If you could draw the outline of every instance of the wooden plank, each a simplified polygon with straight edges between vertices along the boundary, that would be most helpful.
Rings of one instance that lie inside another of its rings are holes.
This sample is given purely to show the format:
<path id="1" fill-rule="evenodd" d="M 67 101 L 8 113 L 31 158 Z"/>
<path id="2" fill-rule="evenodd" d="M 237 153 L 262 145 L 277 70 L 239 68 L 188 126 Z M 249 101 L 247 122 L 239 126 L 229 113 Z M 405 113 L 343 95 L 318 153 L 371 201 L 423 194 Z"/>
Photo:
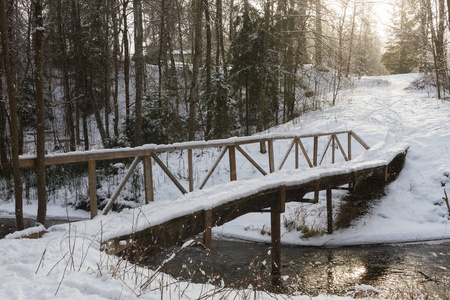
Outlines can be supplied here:
<path id="1" fill-rule="evenodd" d="M 313 165 L 316 167 L 318 164 L 318 136 L 314 136 L 314 140 L 313 153 Z"/>
<path id="2" fill-rule="evenodd" d="M 314 199 L 314 203 L 318 203 L 319 201 L 320 185 L 320 181 L 318 180 L 316 180 L 315 184 Z"/>
<path id="3" fill-rule="evenodd" d="M 119 195 L 126 183 L 129 179 L 130 178 L 139 162 L 142 160 L 142 157 L 136 157 L 130 166 L 125 176 L 119 186 L 114 193 L 112 198 L 108 201 L 108 203 L 103 210 L 102 214 L 105 215 L 109 212 Z"/>
<path id="4" fill-rule="evenodd" d="M 160 159 L 155 153 L 151 152 L 151 156 L 155 161 L 161 168 L 172 181 L 183 194 L 186 194 L 187 192 L 184 188 L 170 171 L 164 164 Z"/>
<path id="5" fill-rule="evenodd" d="M 346 162 L 347 160 L 348 162 L 348 159 L 342 146 L 338 138 L 336 137 L 338 136 L 335 136 L 335 140 Z"/>
<path id="6" fill-rule="evenodd" d="M 147 204 L 154 201 L 153 186 L 153 179 L 152 170 L 151 157 L 149 156 L 144 156 L 143 159 L 144 178 L 145 196 L 145 203 Z"/>
<path id="7" fill-rule="evenodd" d="M 282 185 L 280 189 L 280 213 L 285 213 L 286 196 L 286 185 Z"/>
<path id="8" fill-rule="evenodd" d="M 349 133 L 347 133 L 348 149 L 348 159 L 351 160 L 352 158 L 352 144 L 351 142 L 352 136 L 350 131 Z"/>
<path id="9" fill-rule="evenodd" d="M 324 159 L 328 149 L 331 143 L 334 139 L 333 140 L 333 136 L 331 136 L 328 141 L 327 145 L 321 159 L 319 163 L 319 165 L 321 165 Z"/>
<path id="10" fill-rule="evenodd" d="M 336 150 L 335 152 L 336 136 L 334 135 L 333 134 L 331 138 L 332 140 L 332 164 L 336 163 L 335 162 L 335 154 Z"/>
<path id="11" fill-rule="evenodd" d="M 330 188 L 329 187 L 326 191 L 327 210 L 327 230 L 328 234 L 332 234 L 333 232 L 333 215 L 332 202 L 332 189 Z"/>
<path id="12" fill-rule="evenodd" d="M 297 165 L 296 170 L 298 167 L 298 146 L 295 139 L 293 139 L 284 157 L 282 162 L 279 167 L 278 170 L 281 170 L 288 157 L 291 152 L 294 145 L 295 143 L 296 145 L 296 161 Z"/>
<path id="13" fill-rule="evenodd" d="M 206 249 L 210 249 L 212 244 L 212 227 L 213 217 L 213 213 L 212 209 L 208 210 L 205 210 L 204 213 L 205 217 L 204 218 L 204 222 L 205 230 L 203 236 L 203 240 L 204 246 Z"/>
<path id="14" fill-rule="evenodd" d="M 289 135 L 283 134 L 275 135 L 271 134 L 266 136 L 244 137 L 207 141 L 209 142 L 201 141 L 185 143 L 180 143 L 168 145 L 146 145 L 134 148 L 114 149 L 103 149 L 102 151 L 94 150 L 86 151 L 81 153 L 79 152 L 53 154 L 45 158 L 45 165 L 70 164 L 68 163 L 86 162 L 90 160 L 98 160 L 117 159 L 142 156 L 148 156 L 151 152 L 160 153 L 158 152 L 181 151 L 191 149 L 199 149 L 240 145 L 256 143 L 277 140 L 281 140 L 297 138 L 307 138 L 342 134 L 349 133 L 363 145 L 366 149 L 370 149 L 362 140 L 361 138 L 351 131 L 338 131 L 328 133 L 300 135 Z M 36 166 L 36 156 L 31 156 L 27 155 L 19 157 L 19 167 L 23 168 Z"/>
<path id="15" fill-rule="evenodd" d="M 367 150 L 370 148 L 362 139 L 362 138 L 357 135 L 357 134 L 352 131 L 351 130 L 351 134 L 355 139 L 356 140 Z"/>
<path id="16" fill-rule="evenodd" d="M 194 189 L 193 174 L 193 150 L 191 149 L 189 149 L 187 150 L 188 154 L 188 164 L 189 182 L 189 190 L 191 193 Z"/>
<path id="17" fill-rule="evenodd" d="M 96 173 L 95 162 L 96 161 L 92 160 L 88 162 L 89 190 L 90 200 L 90 211 L 91 219 L 95 217 L 97 214 L 97 199 L 96 178 Z"/>
<path id="18" fill-rule="evenodd" d="M 269 172 L 271 173 L 275 172 L 274 154 L 273 141 L 272 139 L 268 141 L 269 161 Z"/>
<path id="19" fill-rule="evenodd" d="M 214 171 L 217 167 L 220 162 L 227 151 L 228 149 L 228 147 L 224 147 L 218 158 L 214 164 L 211 170 L 210 170 L 200 186 L 199 189 L 203 189 L 203 188 L 206 184 L 209 179 Z"/>
<path id="20" fill-rule="evenodd" d="M 298 138 L 298 145 L 299 145 L 306 160 L 309 166 L 312 168 L 314 165 L 312 164 L 310 159 L 303 144 L 304 143 L 302 143 L 300 138 Z"/>
<path id="21" fill-rule="evenodd" d="M 229 155 L 230 175 L 230 181 L 236 181 L 237 179 L 236 161 L 235 146 L 230 146 L 228 147 Z"/>
<path id="22" fill-rule="evenodd" d="M 285 134 L 249 137 L 242 137 L 219 140 L 190 142 L 188 143 L 179 143 L 167 145 L 146 145 L 133 148 L 113 149 L 93 150 L 82 152 L 78 152 L 55 154 L 50 155 L 45 158 L 45 165 L 66 164 L 70 163 L 85 162 L 92 160 L 96 161 L 101 160 L 117 159 L 143 156 L 147 156 L 151 153 L 156 153 L 174 151 L 181 151 L 189 149 L 200 149 L 218 147 L 223 147 L 263 142 L 277 140 L 281 140 L 297 138 L 307 138 L 342 134 L 349 133 L 363 145 L 366 149 L 370 148 L 362 141 L 362 139 L 353 132 L 349 131 L 340 131 L 338 132 L 333 132 L 309 135 L 287 135 Z M 27 156 L 19 156 L 19 166 L 22 168 L 35 166 L 36 162 L 36 156 Z"/>
<path id="23" fill-rule="evenodd" d="M 236 145 L 236 149 L 248 160 L 264 175 L 267 175 L 267 172 L 254 160 L 251 157 L 247 152 L 238 145 Z"/>

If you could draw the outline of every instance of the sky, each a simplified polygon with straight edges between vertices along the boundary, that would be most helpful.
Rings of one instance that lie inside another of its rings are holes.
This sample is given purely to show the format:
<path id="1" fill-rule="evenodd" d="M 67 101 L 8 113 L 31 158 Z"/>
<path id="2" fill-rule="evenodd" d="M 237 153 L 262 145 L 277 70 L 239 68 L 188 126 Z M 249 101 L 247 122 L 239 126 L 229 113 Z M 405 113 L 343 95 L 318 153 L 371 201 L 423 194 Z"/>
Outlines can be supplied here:
<path id="1" fill-rule="evenodd" d="M 374 16 L 377 21 L 377 30 L 382 40 L 386 40 L 389 33 L 388 30 L 392 22 L 391 18 L 393 8 L 393 4 L 394 0 L 376 0 L 374 1 L 367 1 L 370 2 L 375 2 L 374 7 L 374 12 L 375 12 Z"/>

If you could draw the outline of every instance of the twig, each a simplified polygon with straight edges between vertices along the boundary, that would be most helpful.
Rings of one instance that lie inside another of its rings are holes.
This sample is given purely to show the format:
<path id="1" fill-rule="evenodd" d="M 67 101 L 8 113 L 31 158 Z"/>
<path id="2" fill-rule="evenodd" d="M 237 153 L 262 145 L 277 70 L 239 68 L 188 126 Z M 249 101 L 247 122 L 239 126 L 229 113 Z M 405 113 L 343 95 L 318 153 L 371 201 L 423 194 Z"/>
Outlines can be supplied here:
<path id="1" fill-rule="evenodd" d="M 445 202 L 446 203 L 449 214 L 450 216 L 450 206 L 448 196 L 445 189 L 444 190 L 445 197 L 442 198 Z"/>
<path id="2" fill-rule="evenodd" d="M 118 278 L 125 284 L 125 286 L 129 288 L 136 297 L 139 297 L 139 295 L 124 281 L 119 274 L 115 271 L 113 267 L 111 266 L 110 268 L 111 270 L 117 277 Z"/>

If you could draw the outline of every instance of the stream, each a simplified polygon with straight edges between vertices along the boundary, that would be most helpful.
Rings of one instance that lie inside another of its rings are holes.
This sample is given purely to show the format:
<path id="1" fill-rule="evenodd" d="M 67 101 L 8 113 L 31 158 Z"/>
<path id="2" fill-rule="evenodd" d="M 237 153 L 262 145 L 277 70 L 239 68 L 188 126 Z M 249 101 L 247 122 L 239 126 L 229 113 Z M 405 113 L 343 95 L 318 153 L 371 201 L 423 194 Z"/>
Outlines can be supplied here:
<path id="1" fill-rule="evenodd" d="M 283 283 L 280 289 L 274 289 L 271 285 L 271 269 L 270 246 L 265 244 L 223 239 L 213 239 L 211 250 L 206 250 L 201 247 L 173 247 L 155 256 L 147 258 L 146 263 L 149 267 L 157 269 L 167 257 L 172 257 L 160 270 L 182 280 L 187 280 L 197 283 L 209 282 L 221 287 L 246 288 L 252 287 L 261 290 L 282 292 L 289 294 L 300 294 L 314 296 L 322 294 L 346 295 L 355 290 L 355 285 L 368 285 L 382 292 L 382 296 L 392 299 L 416 299 L 428 294 L 431 299 L 450 299 L 450 244 L 445 241 L 424 243 L 369 245 L 333 248 L 296 246 L 282 246 L 281 253 Z M 0 218 L 0 239 L 15 230 L 15 220 L 11 218 Z M 47 227 L 68 221 L 63 219 L 51 219 L 46 222 Z M 26 227 L 34 226 L 35 221 L 25 218 Z"/>
<path id="2" fill-rule="evenodd" d="M 369 285 L 381 291 L 384 297 L 404 299 L 401 293 L 419 293 L 431 295 L 437 295 L 437 299 L 450 299 L 450 244 L 441 243 L 425 243 L 386 245 L 371 245 L 333 248 L 288 246 L 282 246 L 281 253 L 283 283 L 281 292 L 298 293 L 314 296 L 325 293 L 339 295 L 344 295 L 355 290 L 355 285 Z M 148 264 L 153 267 L 159 266 L 164 259 L 175 252 L 176 256 L 162 267 L 162 271 L 182 280 L 189 280 L 199 283 L 210 282 L 220 286 L 246 288 L 250 286 L 262 289 L 270 290 L 270 275 L 271 267 L 270 250 L 269 245 L 227 240 L 213 240 L 212 249 L 190 248 L 182 249 L 175 247 L 164 253 L 147 260 Z"/>

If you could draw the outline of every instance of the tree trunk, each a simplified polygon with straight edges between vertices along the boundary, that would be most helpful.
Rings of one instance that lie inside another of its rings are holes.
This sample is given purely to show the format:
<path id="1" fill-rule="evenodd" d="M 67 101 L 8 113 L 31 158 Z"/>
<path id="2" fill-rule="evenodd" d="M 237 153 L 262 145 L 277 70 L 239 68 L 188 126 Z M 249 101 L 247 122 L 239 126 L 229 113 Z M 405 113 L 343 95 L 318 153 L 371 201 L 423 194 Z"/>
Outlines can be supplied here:
<path id="1" fill-rule="evenodd" d="M 23 230 L 24 228 L 23 212 L 22 193 L 22 183 L 20 175 L 19 162 L 19 146 L 18 123 L 18 119 L 16 97 L 16 93 L 13 72 L 11 65 L 9 51 L 9 45 L 6 20 L 6 13 L 5 0 L 0 0 L 0 30 L 3 62 L 7 84 L 9 102 L 10 116 L 11 120 L 10 122 L 11 144 L 12 170 L 14 181 L 15 203 L 15 212 L 17 227 L 18 230 Z"/>
<path id="2" fill-rule="evenodd" d="M 212 122 L 211 87 L 211 56 L 212 50 L 211 24 L 208 0 L 204 0 L 205 17 L 206 29 L 206 62 L 205 60 L 206 76 L 206 93 L 205 98 L 207 102 L 206 121 L 205 137 L 207 140 L 211 138 L 210 137 Z"/>
<path id="3" fill-rule="evenodd" d="M 134 141 L 134 145 L 138 146 L 142 145 L 142 108 L 143 88 L 144 70 L 143 47 L 143 35 L 142 12 L 142 5 L 140 0 L 133 0 L 134 12 L 135 43 L 135 88 L 136 92 L 135 101 L 135 120 Z"/>
<path id="4" fill-rule="evenodd" d="M 70 87 L 68 67 L 68 62 L 66 44 L 66 38 L 64 29 L 63 25 L 61 0 L 59 0 L 57 4 L 57 11 L 58 33 L 60 39 L 59 42 L 61 49 L 61 57 L 63 77 L 63 91 L 64 97 L 65 117 L 66 133 L 69 137 L 70 145 L 70 151 L 76 151 L 75 131 L 73 115 L 73 109 L 71 97 L 70 92 Z"/>
<path id="5" fill-rule="evenodd" d="M 6 104 L 6 99 L 3 98 L 4 95 L 3 90 L 3 80 L 0 80 L 0 144 L 3 147 L 0 147 L 0 169 L 8 178 L 11 174 L 10 166 L 8 159 L 8 152 L 7 150 L 10 146 L 8 141 L 8 137 L 6 127 L 8 118 Z M 4 70 L 2 60 L 2 55 L 0 51 L 0 78 L 3 78 L 4 74 Z"/>
<path id="6" fill-rule="evenodd" d="M 354 3 L 353 13 L 352 20 L 351 30 L 350 35 L 350 42 L 347 65 L 346 72 L 346 77 L 349 77 L 350 71 L 351 62 L 352 56 L 353 45 L 354 33 L 355 23 L 356 15 L 357 1 L 355 0 Z"/>
<path id="7" fill-rule="evenodd" d="M 118 11 L 118 7 L 115 6 L 115 1 L 111 1 L 111 14 L 113 30 L 113 55 L 114 77 L 114 91 L 113 95 L 114 117 L 114 135 L 117 140 L 119 137 L 119 112 L 118 97 L 119 85 L 118 87 L 119 81 L 119 67 L 118 63 L 119 51 L 119 31 L 117 17 Z"/>
<path id="8" fill-rule="evenodd" d="M 110 13 L 109 9 L 108 0 L 104 6 L 104 18 L 103 23 L 101 23 L 102 28 L 103 34 L 102 40 L 104 45 L 103 50 L 104 59 L 103 82 L 102 88 L 104 89 L 103 93 L 104 101 L 104 108 L 105 130 L 105 139 L 109 141 L 110 135 L 109 131 L 110 125 L 109 117 L 110 113 L 110 94 L 111 90 L 110 75 L 110 57 L 109 34 L 109 25 L 108 27 Z"/>
<path id="9" fill-rule="evenodd" d="M 226 65 L 226 61 L 224 44 L 223 37 L 224 32 L 223 25 L 223 7 L 222 0 L 216 0 L 216 37 L 217 41 L 216 54 L 216 66 L 218 69 L 221 64 L 220 63 L 220 57 L 222 57 L 223 70 L 225 79 L 227 79 L 228 75 L 228 71 Z"/>
<path id="10" fill-rule="evenodd" d="M 196 106 L 198 102 L 198 94 L 199 76 L 200 64 L 202 53 L 202 24 L 203 0 L 194 0 L 194 43 L 193 66 L 193 72 L 192 83 L 189 98 L 189 140 L 191 141 L 195 140 L 196 126 Z"/>
<path id="11" fill-rule="evenodd" d="M 161 0 L 160 28 L 159 37 L 159 41 L 158 64 L 158 106 L 160 109 L 162 105 L 161 101 L 163 84 L 166 82 L 164 77 L 166 76 L 167 64 L 167 57 L 166 34 L 166 28 L 165 21 L 166 17 L 165 4 L 165 0 Z"/>
<path id="12" fill-rule="evenodd" d="M 257 131 L 260 132 L 263 130 L 265 121 L 265 106 L 267 82 L 267 59 L 268 37 L 269 32 L 270 10 L 270 0 L 266 0 L 264 15 L 264 29 L 263 34 L 262 59 L 261 76 L 262 82 L 260 91 L 258 99 L 258 108 L 257 127 Z M 267 151 L 265 142 L 260 142 L 260 152 L 264 154 Z"/>
<path id="13" fill-rule="evenodd" d="M 130 117 L 130 95 L 129 86 L 130 66 L 129 45 L 128 38 L 128 34 L 127 15 L 126 11 L 127 11 L 128 0 L 123 1 L 123 14 L 122 14 L 124 26 L 123 29 L 123 35 L 124 57 L 124 70 L 125 92 L 125 112 L 126 120 L 128 121 Z"/>
<path id="14" fill-rule="evenodd" d="M 180 54 L 183 67 L 184 88 L 184 92 L 183 94 L 185 102 L 188 98 L 187 89 L 187 81 L 188 83 L 187 74 L 187 67 L 185 61 L 184 53 L 183 40 L 183 35 L 181 25 L 181 16 L 180 5 L 178 0 L 176 0 L 177 10 L 177 17 L 178 25 L 177 27 L 178 31 L 178 35 L 180 47 Z M 177 112 L 179 110 L 178 106 L 177 108 Z"/>
<path id="15" fill-rule="evenodd" d="M 322 34 L 323 36 L 322 29 L 322 7 L 321 0 L 315 0 L 315 11 L 316 15 L 315 22 L 315 41 L 316 45 L 315 50 L 315 60 L 316 66 L 321 66 L 322 64 Z"/>
<path id="16" fill-rule="evenodd" d="M 38 203 L 37 222 L 43 225 L 45 225 L 47 207 L 46 197 L 45 168 L 45 131 L 44 108 L 44 98 L 42 62 L 42 53 L 44 33 L 43 16 L 43 9 L 41 0 L 34 0 L 32 4 L 34 7 L 34 62 L 35 66 L 34 71 L 34 77 L 36 108 L 36 135 L 37 139 L 36 154 L 36 173 L 37 185 Z"/>
<path id="17" fill-rule="evenodd" d="M 89 149 L 89 137 L 88 130 L 87 117 L 87 113 L 85 112 L 83 112 L 82 121 L 83 133 L 84 145 L 85 150 L 88 151 Z"/>

